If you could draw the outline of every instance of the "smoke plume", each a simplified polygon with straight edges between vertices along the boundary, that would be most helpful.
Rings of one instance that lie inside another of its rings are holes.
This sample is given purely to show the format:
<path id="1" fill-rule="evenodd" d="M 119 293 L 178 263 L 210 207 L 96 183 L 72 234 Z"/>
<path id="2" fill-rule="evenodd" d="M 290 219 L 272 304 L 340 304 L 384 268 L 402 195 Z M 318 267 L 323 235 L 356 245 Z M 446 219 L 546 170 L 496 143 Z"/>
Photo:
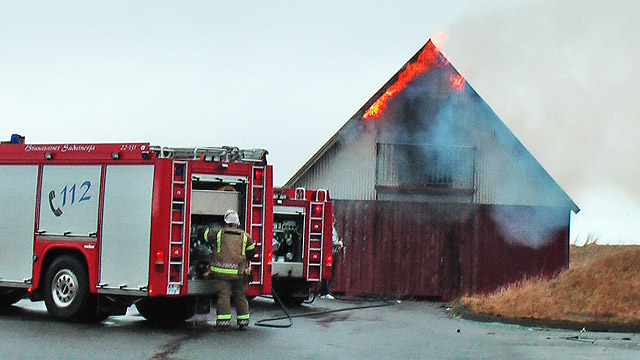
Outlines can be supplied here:
<path id="1" fill-rule="evenodd" d="M 635 67 L 640 57 L 639 31 L 635 20 L 640 4 L 629 0 L 618 1 L 532 0 L 523 4 L 502 6 L 477 13 L 452 26 L 449 39 L 443 52 L 464 74 L 471 84 L 585 213 L 595 213 L 599 208 L 612 208 L 606 203 L 631 203 L 640 208 L 640 168 L 636 159 L 640 158 L 640 149 L 637 138 L 640 133 L 640 108 L 637 104 L 640 87 L 638 72 Z M 611 193 L 610 188 L 616 189 L 625 197 L 619 201 L 602 195 L 599 203 L 591 200 L 598 193 Z"/>

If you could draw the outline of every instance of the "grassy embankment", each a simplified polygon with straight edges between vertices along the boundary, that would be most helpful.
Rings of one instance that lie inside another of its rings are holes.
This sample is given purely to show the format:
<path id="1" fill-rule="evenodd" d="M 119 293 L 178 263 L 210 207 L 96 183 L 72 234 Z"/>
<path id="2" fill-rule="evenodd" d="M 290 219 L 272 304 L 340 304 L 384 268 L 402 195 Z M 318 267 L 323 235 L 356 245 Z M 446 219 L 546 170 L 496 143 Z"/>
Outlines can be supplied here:
<path id="1" fill-rule="evenodd" d="M 640 323 L 640 246 L 604 245 L 591 244 L 582 247 L 570 246 L 570 268 L 552 279 L 542 279 L 538 278 L 507 286 L 493 294 L 484 296 L 466 297 L 460 299 L 463 305 L 474 312 L 516 318 L 587 322 L 600 322 L 614 324 L 623 324 Z"/>

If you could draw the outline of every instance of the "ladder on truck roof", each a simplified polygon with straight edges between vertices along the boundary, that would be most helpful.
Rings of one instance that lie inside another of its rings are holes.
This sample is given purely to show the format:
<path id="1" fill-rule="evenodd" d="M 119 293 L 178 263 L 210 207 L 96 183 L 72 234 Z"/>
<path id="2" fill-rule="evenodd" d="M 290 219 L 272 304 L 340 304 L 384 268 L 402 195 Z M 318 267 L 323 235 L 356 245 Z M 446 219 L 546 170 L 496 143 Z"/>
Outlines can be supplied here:
<path id="1" fill-rule="evenodd" d="M 197 147 L 193 148 L 173 147 L 151 146 L 150 151 L 155 152 L 159 158 L 170 158 L 184 160 L 195 160 L 203 158 L 209 161 L 238 162 L 243 162 L 262 163 L 266 162 L 267 150 L 259 148 L 249 149 L 240 149 L 236 147 L 225 146 L 221 147 Z"/>
<path id="2" fill-rule="evenodd" d="M 185 195 L 187 188 L 186 176 L 188 161 L 174 160 L 172 167 L 172 181 L 171 196 L 172 200 L 169 241 L 169 263 L 167 295 L 175 295 L 179 294 L 184 283 L 184 275 L 185 269 L 184 264 L 185 254 L 185 229 L 187 229 L 186 218 L 186 201 Z"/>
<path id="3" fill-rule="evenodd" d="M 251 269 L 252 277 L 250 284 L 259 285 L 263 283 L 264 250 L 263 241 L 264 243 L 265 198 L 265 187 L 266 182 L 265 171 L 265 166 L 261 165 L 254 165 L 252 170 L 251 193 L 251 205 L 249 210 L 251 215 L 251 221 L 250 228 L 251 236 L 256 245 L 256 250 L 257 258 L 250 259 L 249 264 Z M 256 279 L 255 274 L 260 274 Z"/>

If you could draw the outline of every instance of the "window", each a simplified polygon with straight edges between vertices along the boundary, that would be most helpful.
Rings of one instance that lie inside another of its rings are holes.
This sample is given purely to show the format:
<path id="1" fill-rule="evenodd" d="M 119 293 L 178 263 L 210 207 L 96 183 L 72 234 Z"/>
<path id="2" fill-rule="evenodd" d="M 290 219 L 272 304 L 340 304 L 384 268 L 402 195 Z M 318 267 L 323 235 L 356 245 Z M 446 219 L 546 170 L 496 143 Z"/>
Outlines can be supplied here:
<path id="1" fill-rule="evenodd" d="M 376 185 L 378 189 L 412 190 L 429 189 L 473 189 L 473 147 L 464 147 L 378 143 L 377 149 Z"/>

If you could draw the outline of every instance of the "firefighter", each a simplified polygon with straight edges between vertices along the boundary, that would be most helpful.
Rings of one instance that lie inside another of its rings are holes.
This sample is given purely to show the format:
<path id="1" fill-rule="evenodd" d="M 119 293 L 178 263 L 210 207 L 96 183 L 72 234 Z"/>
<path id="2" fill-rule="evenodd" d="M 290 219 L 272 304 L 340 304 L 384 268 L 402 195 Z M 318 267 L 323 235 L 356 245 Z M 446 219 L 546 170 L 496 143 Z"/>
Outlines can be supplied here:
<path id="1" fill-rule="evenodd" d="M 224 216 L 225 226 L 215 234 L 207 229 L 204 234 L 206 241 L 213 245 L 213 259 L 209 271 L 210 276 L 218 279 L 216 328 L 221 330 L 228 329 L 231 325 L 231 297 L 235 306 L 238 327 L 242 330 L 247 328 L 250 319 L 248 302 L 246 296 L 247 284 L 251 274 L 246 264 L 255 254 L 255 244 L 249 235 L 239 228 L 240 223 L 238 213 L 233 210 L 227 210 Z"/>

